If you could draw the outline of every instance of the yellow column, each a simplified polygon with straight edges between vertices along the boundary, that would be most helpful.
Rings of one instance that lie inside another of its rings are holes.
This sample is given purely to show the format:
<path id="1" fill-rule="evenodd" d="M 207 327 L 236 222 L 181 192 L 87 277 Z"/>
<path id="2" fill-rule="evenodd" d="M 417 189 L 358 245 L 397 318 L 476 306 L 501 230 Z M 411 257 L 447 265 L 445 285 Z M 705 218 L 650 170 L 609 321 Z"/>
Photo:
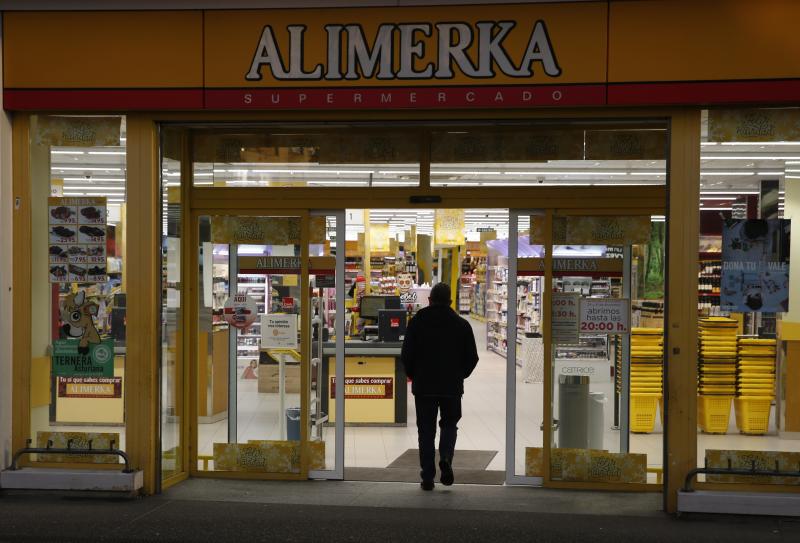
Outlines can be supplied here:
<path id="1" fill-rule="evenodd" d="M 370 210 L 366 209 L 363 210 L 364 230 L 364 258 L 365 288 L 365 294 L 371 294 L 371 253 L 370 230 Z"/>
<path id="2" fill-rule="evenodd" d="M 126 447 L 133 466 L 144 471 L 144 493 L 154 493 L 157 474 L 156 470 L 158 409 L 158 363 L 160 350 L 158 327 L 160 320 L 160 220 L 158 216 L 160 195 L 157 157 L 158 149 L 155 123 L 146 116 L 132 115 L 127 117 L 127 195 L 130 224 L 135 225 L 126 236 L 126 266 L 131 266 L 131 273 L 127 275 L 127 301 L 126 419 Z"/>
<path id="3" fill-rule="evenodd" d="M 448 249 L 450 253 L 451 269 L 450 278 L 449 278 L 452 295 L 451 306 L 455 311 L 458 311 L 458 287 L 460 276 L 460 247 L 456 246 Z"/>
<path id="4" fill-rule="evenodd" d="M 431 283 L 432 275 L 432 253 L 431 249 L 432 239 L 430 235 L 418 234 L 416 240 L 417 251 L 416 255 L 418 267 L 424 278 L 424 282 Z"/>
<path id="5" fill-rule="evenodd" d="M 687 110 L 675 114 L 672 119 L 670 158 L 670 178 L 668 227 L 669 231 L 666 297 L 669 309 L 665 321 L 666 351 L 666 413 L 665 510 L 671 513 L 677 510 L 677 493 L 682 486 L 687 472 L 697 466 L 697 399 L 696 394 L 697 372 L 697 319 L 700 151 L 700 110 Z"/>

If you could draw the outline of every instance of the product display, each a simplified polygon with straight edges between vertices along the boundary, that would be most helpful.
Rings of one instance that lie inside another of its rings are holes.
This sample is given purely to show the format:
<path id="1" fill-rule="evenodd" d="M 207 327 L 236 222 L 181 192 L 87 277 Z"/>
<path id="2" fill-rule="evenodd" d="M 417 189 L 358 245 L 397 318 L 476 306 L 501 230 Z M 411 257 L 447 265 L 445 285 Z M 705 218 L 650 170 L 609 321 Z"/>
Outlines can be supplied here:
<path id="1" fill-rule="evenodd" d="M 631 330 L 630 379 L 630 427 L 632 432 L 639 433 L 651 433 L 654 429 L 656 418 L 656 410 L 663 393 L 663 329 L 636 327 Z"/>
<path id="2" fill-rule="evenodd" d="M 709 317 L 700 320 L 699 325 L 698 408 L 698 424 L 703 432 L 715 434 L 725 434 L 728 429 L 732 399 L 736 391 L 737 336 L 738 322 L 726 317 Z"/>
<path id="3" fill-rule="evenodd" d="M 737 385 L 735 403 L 736 423 L 740 433 L 758 435 L 768 432 L 771 406 L 775 397 L 776 357 L 776 339 L 767 339 L 740 338 L 738 342 Z"/>
<path id="4" fill-rule="evenodd" d="M 710 255 L 701 255 L 699 278 L 698 279 L 698 314 L 704 316 L 722 316 L 723 314 L 720 309 L 720 286 L 722 266 L 721 260 Z"/>
<path id="5" fill-rule="evenodd" d="M 106 254 L 109 235 L 107 221 L 107 206 L 106 197 L 76 198 L 48 197 L 49 225 L 48 269 L 51 283 L 103 283 L 107 281 L 108 267 Z"/>

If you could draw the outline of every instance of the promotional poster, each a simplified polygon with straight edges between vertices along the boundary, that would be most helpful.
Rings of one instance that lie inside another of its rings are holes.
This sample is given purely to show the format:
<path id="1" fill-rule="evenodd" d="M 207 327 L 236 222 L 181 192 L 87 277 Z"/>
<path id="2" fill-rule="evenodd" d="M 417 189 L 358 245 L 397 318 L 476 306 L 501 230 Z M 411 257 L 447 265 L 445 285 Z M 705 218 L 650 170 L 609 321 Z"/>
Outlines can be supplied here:
<path id="1" fill-rule="evenodd" d="M 772 219 L 770 220 L 727 220 L 723 227 L 722 246 L 721 309 L 724 311 L 739 312 L 786 312 L 789 308 L 789 264 L 790 220 Z"/>

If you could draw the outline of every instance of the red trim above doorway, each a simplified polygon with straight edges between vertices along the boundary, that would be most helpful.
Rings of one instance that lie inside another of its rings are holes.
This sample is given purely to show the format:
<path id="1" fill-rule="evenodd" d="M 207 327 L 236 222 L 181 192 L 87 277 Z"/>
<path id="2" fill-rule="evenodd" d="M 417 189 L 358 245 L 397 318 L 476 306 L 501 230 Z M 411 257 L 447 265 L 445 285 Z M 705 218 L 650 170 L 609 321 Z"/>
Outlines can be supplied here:
<path id="1" fill-rule="evenodd" d="M 45 111 L 50 110 L 73 111 L 114 111 L 147 110 L 196 110 L 204 108 L 202 89 L 194 89 L 20 89 L 5 89 L 3 93 L 3 107 L 7 110 Z"/>
<path id="2" fill-rule="evenodd" d="M 779 104 L 800 102 L 800 79 L 778 80 L 712 81 L 554 85 L 402 87 L 330 88 L 248 88 L 104 89 L 7 89 L 3 91 L 4 109 L 14 111 L 125 111 L 258 110 L 294 110 L 481 109 L 600 106 L 633 106 Z"/>
<path id="3" fill-rule="evenodd" d="M 703 105 L 759 103 L 791 103 L 800 101 L 800 79 L 785 80 L 710 81 L 684 82 L 634 83 L 608 84 L 607 105 Z"/>
<path id="4" fill-rule="evenodd" d="M 442 109 L 463 108 L 505 108 L 602 105 L 606 104 L 605 85 L 599 84 L 576 85 L 456 87 L 326 88 L 274 88 L 206 89 L 205 94 L 206 108 L 211 109 Z"/>

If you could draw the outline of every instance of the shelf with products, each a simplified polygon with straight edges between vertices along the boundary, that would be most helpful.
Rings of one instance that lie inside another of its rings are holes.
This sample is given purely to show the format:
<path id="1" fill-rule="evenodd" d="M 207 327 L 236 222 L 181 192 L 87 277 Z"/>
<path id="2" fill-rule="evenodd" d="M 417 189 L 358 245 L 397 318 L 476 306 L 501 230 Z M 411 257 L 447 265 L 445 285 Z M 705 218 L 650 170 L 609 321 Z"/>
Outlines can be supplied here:
<path id="1" fill-rule="evenodd" d="M 524 333 L 540 332 L 541 320 L 541 300 L 542 282 L 541 277 L 519 277 L 517 280 L 517 329 Z"/>
<path id="2" fill-rule="evenodd" d="M 608 336 L 604 335 L 580 335 L 578 344 L 572 345 L 557 346 L 555 350 L 555 359 L 561 359 L 600 360 L 609 360 L 609 349 Z"/>
<path id="3" fill-rule="evenodd" d="M 722 262 L 719 254 L 711 253 L 700 253 L 698 280 L 698 315 L 703 316 L 727 316 L 729 313 L 721 311 L 720 304 L 720 288 L 721 282 Z"/>
<path id="4" fill-rule="evenodd" d="M 473 296 L 473 292 L 475 284 L 473 273 L 465 273 L 459 278 L 458 299 L 458 309 L 460 313 L 465 314 L 471 311 Z"/>

